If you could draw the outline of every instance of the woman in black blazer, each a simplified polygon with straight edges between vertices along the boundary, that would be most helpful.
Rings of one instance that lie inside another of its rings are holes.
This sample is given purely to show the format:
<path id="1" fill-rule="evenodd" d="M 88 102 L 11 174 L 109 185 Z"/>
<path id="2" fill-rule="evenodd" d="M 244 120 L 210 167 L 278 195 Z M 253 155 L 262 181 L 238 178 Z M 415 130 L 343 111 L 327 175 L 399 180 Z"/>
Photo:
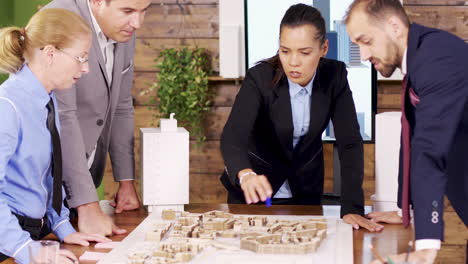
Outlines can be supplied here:
<path id="1" fill-rule="evenodd" d="M 256 203 L 273 196 L 273 203 L 320 205 L 323 193 L 324 173 L 324 165 L 321 134 L 332 119 L 341 163 L 342 180 L 341 203 L 341 217 L 356 228 L 362 226 L 372 231 L 382 230 L 381 226 L 362 217 L 364 200 L 362 187 L 363 175 L 363 145 L 351 91 L 348 84 L 346 66 L 341 62 L 323 58 L 328 50 L 328 42 L 325 37 L 325 21 L 318 10 L 305 4 L 297 4 L 289 8 L 283 18 L 280 27 L 280 47 L 277 55 L 260 63 L 248 70 L 242 86 L 237 96 L 229 118 L 224 128 L 221 140 L 221 149 L 225 164 L 225 171 L 221 177 L 221 181 L 228 191 L 228 203 Z"/>

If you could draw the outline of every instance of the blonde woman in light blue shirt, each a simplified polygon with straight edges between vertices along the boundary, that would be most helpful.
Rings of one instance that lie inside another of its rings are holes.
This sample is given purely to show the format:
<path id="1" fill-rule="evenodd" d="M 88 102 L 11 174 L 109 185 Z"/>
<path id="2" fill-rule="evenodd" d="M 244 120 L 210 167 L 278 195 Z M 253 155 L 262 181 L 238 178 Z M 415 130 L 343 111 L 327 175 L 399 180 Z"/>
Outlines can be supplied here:
<path id="1" fill-rule="evenodd" d="M 60 142 L 58 131 L 60 127 L 54 91 L 70 88 L 81 76 L 89 71 L 87 57 L 91 41 L 91 32 L 88 26 L 77 14 L 61 9 L 47 9 L 39 12 L 32 17 L 26 28 L 9 27 L 0 30 L 0 71 L 10 73 L 10 77 L 0 87 L 0 159 L 0 238 L 0 261 L 12 256 L 17 263 L 25 264 L 31 262 L 27 246 L 31 241 L 40 239 L 51 231 L 64 243 L 88 246 L 90 241 L 106 242 L 111 240 L 99 235 L 89 235 L 77 232 L 68 220 L 69 211 L 63 204 L 64 192 L 61 183 L 61 155 L 60 144 L 53 145 Z M 58 263 L 78 263 L 77 258 L 70 251 L 60 250 Z M 53 193 L 54 184 L 60 192 Z M 55 157 L 60 157 L 60 162 L 56 162 Z"/>

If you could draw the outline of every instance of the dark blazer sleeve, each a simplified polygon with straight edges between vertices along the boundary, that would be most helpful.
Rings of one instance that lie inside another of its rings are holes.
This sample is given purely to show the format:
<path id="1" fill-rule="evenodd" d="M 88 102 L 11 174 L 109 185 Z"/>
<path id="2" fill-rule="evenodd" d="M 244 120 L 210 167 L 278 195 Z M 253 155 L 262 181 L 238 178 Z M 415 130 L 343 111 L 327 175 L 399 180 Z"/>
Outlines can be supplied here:
<path id="1" fill-rule="evenodd" d="M 363 178 L 363 144 L 357 119 L 355 107 L 351 91 L 347 79 L 347 72 L 344 64 L 340 63 L 341 67 L 337 71 L 337 84 L 333 99 L 334 103 L 334 107 L 331 118 L 333 122 L 340 160 L 341 172 L 341 216 L 348 214 L 355 214 L 364 215 L 364 197 L 362 188 Z"/>
<path id="2" fill-rule="evenodd" d="M 467 98 L 468 80 L 467 74 L 468 64 L 466 58 L 468 57 L 466 44 L 452 36 L 444 33 L 429 34 L 423 41 L 414 58 L 408 57 L 409 83 L 419 96 L 420 101 L 415 108 L 415 122 L 413 130 L 413 136 L 411 142 L 411 196 L 414 209 L 415 239 L 443 239 L 443 198 L 446 190 L 448 157 L 459 124 L 462 117 Z"/>
<path id="3" fill-rule="evenodd" d="M 221 139 L 221 150 L 226 167 L 225 169 L 230 181 L 232 185 L 239 188 L 240 187 L 237 179 L 237 175 L 240 170 L 252 167 L 248 157 L 248 149 L 249 139 L 256 119 L 259 111 L 262 99 L 260 91 L 258 90 L 257 83 L 253 75 L 252 70 L 249 70 L 237 95 L 229 117 L 222 134 Z"/>

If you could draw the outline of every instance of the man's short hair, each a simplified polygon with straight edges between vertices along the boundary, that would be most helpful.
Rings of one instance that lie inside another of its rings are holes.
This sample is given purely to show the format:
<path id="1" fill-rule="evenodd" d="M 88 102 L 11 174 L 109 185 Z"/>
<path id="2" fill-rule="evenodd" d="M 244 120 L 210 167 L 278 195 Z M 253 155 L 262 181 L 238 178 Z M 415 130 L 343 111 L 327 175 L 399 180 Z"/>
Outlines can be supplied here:
<path id="1" fill-rule="evenodd" d="M 344 17 L 345 24 L 348 24 L 350 18 L 355 10 L 362 9 L 368 16 L 370 20 L 377 22 L 381 22 L 383 18 L 393 15 L 397 16 L 405 25 L 409 27 L 410 22 L 408 17 L 400 1 L 401 0 L 354 0 L 348 9 Z"/>

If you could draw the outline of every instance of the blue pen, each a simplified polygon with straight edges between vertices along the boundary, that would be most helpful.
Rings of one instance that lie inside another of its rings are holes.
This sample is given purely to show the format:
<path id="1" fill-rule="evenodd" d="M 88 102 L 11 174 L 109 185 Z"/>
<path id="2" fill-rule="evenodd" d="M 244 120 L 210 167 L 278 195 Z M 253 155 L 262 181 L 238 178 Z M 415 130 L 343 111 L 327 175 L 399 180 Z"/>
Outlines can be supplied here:
<path id="1" fill-rule="evenodd" d="M 270 207 L 272 204 L 271 198 L 269 196 L 265 201 L 266 207 Z"/>

